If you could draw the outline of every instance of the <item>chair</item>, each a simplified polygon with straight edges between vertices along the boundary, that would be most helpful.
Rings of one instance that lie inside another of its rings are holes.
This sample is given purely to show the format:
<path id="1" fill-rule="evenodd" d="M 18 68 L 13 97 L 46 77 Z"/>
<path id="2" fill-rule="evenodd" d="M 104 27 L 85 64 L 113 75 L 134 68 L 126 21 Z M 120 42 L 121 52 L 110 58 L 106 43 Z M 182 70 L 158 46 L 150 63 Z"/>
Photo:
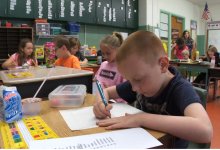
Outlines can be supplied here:
<path id="1" fill-rule="evenodd" d="M 212 68 L 214 69 L 209 69 L 209 83 L 211 80 L 214 81 L 214 85 L 213 98 L 212 97 L 213 100 L 219 97 L 220 96 L 217 96 L 218 85 L 218 81 L 220 80 L 219 74 L 220 70 L 218 69 Z"/>
<path id="2" fill-rule="evenodd" d="M 197 87 L 193 87 L 195 91 L 196 91 L 200 98 L 203 106 L 206 110 L 206 104 L 207 94 L 207 90 Z M 188 149 L 209 149 L 211 144 L 212 143 L 201 143 L 189 142 Z"/>

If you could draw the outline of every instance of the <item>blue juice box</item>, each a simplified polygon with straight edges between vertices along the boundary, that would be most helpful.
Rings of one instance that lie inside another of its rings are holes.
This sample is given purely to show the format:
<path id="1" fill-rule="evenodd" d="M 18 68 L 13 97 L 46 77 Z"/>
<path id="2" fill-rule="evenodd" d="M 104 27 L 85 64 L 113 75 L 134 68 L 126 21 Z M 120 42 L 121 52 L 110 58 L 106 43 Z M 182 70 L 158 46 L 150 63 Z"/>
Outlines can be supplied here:
<path id="1" fill-rule="evenodd" d="M 21 97 L 19 93 L 17 91 L 16 87 L 11 87 L 1 86 L 0 89 L 0 111 L 1 115 L 0 116 L 5 122 L 10 123 L 11 123 L 18 120 L 22 119 L 22 108 Z"/>

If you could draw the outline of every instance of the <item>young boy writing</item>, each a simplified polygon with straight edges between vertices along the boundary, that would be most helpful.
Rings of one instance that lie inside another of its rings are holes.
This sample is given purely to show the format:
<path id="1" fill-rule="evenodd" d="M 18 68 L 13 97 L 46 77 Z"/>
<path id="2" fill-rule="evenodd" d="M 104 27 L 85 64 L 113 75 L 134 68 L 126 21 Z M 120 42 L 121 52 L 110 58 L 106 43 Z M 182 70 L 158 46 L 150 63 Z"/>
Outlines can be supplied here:
<path id="1" fill-rule="evenodd" d="M 55 62 L 55 66 L 62 66 L 72 68 L 81 69 L 79 60 L 78 59 L 76 56 L 71 55 L 70 50 L 70 44 L 69 39 L 63 36 L 58 36 L 54 38 L 55 47 L 56 55 L 58 58 Z"/>
<path id="2" fill-rule="evenodd" d="M 204 143 L 211 141 L 213 129 L 208 116 L 191 84 L 183 78 L 175 68 L 169 66 L 169 61 L 165 54 L 162 44 L 155 34 L 145 31 L 137 31 L 129 36 L 118 50 L 116 56 L 116 60 L 119 71 L 128 81 L 119 85 L 110 87 L 105 89 L 104 92 L 107 99 L 114 99 L 120 97 L 130 103 L 135 102 L 135 106 L 145 112 L 143 113 L 131 115 L 132 114 L 125 114 L 125 116 L 116 118 L 106 118 L 111 115 L 109 110 L 113 107 L 109 103 L 106 108 L 100 98 L 100 96 L 94 105 L 93 112 L 94 110 L 95 117 L 105 119 L 97 122 L 97 124 L 108 129 L 128 128 L 137 127 L 143 127 L 168 133 L 176 137 L 175 144 L 175 148 L 186 148 L 188 144 L 187 140 Z"/>

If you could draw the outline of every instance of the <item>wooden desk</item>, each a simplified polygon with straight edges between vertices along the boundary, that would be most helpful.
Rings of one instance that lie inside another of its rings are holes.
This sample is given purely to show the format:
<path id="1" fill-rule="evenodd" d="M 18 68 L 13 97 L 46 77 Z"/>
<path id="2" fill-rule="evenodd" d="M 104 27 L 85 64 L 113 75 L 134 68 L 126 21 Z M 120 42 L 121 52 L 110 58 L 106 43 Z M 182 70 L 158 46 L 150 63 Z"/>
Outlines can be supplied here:
<path id="1" fill-rule="evenodd" d="M 43 119 L 55 132 L 59 137 L 65 137 L 83 135 L 97 133 L 106 132 L 108 131 L 100 127 L 89 129 L 77 131 L 71 131 L 66 124 L 58 110 L 60 109 L 56 108 L 51 108 L 48 101 L 42 101 L 41 104 L 42 109 L 40 114 L 39 114 Z M 173 136 L 160 132 L 151 130 L 147 130 L 148 132 L 160 141 L 163 145 L 156 148 L 172 148 L 173 140 Z M 93 104 L 95 100 L 95 96 L 88 94 L 86 97 L 85 102 L 82 107 L 89 106 L 93 105 Z M 0 135 L 0 148 L 3 148 L 3 143 Z"/>
<path id="2" fill-rule="evenodd" d="M 83 65 L 82 64 L 81 68 L 87 70 L 87 68 L 91 68 L 94 73 L 94 76 L 98 70 L 100 66 L 101 65 L 93 64 L 88 64 L 90 63 Z"/>
<path id="3" fill-rule="evenodd" d="M 74 68 L 69 68 L 58 66 L 54 67 L 56 68 L 36 67 L 32 67 L 26 70 L 22 69 L 12 70 L 8 70 L 0 71 L 0 76 L 2 80 L 4 85 L 12 86 L 16 86 L 18 90 L 18 91 L 22 98 L 33 97 L 35 93 L 40 86 L 42 82 L 48 74 L 49 72 L 48 80 L 47 80 L 37 96 L 38 97 L 48 97 L 48 94 L 60 85 L 65 84 L 82 84 L 86 85 L 88 93 L 92 93 L 92 83 L 93 73 L 92 71 L 73 69 Z M 26 77 L 12 78 L 8 77 L 7 74 L 12 73 L 16 73 L 20 71 L 21 72 L 30 72 L 33 76 Z"/>
<path id="4" fill-rule="evenodd" d="M 208 64 L 196 63 L 180 62 L 171 62 L 169 63 L 173 66 L 180 67 L 182 69 L 186 70 L 189 74 L 190 77 L 191 75 L 191 73 L 194 72 L 201 72 L 206 73 L 206 77 L 205 86 L 207 90 L 208 88 L 208 70 L 210 67 L 210 65 Z"/>

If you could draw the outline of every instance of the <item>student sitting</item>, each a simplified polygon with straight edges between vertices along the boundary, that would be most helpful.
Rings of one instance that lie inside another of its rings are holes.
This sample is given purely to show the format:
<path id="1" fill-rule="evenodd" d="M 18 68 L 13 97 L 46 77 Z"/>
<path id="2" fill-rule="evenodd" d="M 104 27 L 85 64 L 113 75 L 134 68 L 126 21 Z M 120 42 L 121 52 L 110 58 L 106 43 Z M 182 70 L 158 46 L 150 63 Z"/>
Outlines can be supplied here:
<path id="1" fill-rule="evenodd" d="M 98 80 L 101 84 L 102 87 L 105 88 L 122 83 L 123 81 L 124 83 L 124 79 L 118 71 L 115 61 L 116 52 L 121 45 L 123 41 L 123 39 L 122 35 L 116 32 L 115 32 L 111 35 L 109 35 L 103 38 L 100 42 L 100 46 L 102 54 L 102 55 L 106 61 L 102 62 L 101 66 L 100 67 L 95 76 L 95 80 Z M 124 102 L 124 100 L 120 99 L 115 100 L 118 102 Z"/>
<path id="2" fill-rule="evenodd" d="M 79 60 L 81 65 L 87 64 L 88 62 L 88 61 L 79 50 L 80 50 L 81 45 L 79 39 L 77 38 L 73 38 L 75 37 L 69 39 L 70 45 L 71 49 L 70 47 L 71 53 L 72 55 L 76 56 Z"/>
<path id="3" fill-rule="evenodd" d="M 206 57 L 202 58 L 203 61 L 207 61 L 211 62 L 211 58 L 214 57 L 215 57 L 215 66 L 218 67 L 220 62 L 219 54 L 216 47 L 212 45 L 211 44 L 206 52 Z M 205 84 L 206 74 L 207 73 L 200 73 L 193 82 L 195 85 L 198 84 Z"/>
<path id="4" fill-rule="evenodd" d="M 182 51 L 187 50 L 188 50 L 188 48 L 185 43 L 183 38 L 178 38 L 176 41 L 176 46 L 175 44 L 174 51 L 173 52 L 176 57 L 176 58 L 181 59 L 183 59 Z"/>
<path id="5" fill-rule="evenodd" d="M 136 107 L 144 111 L 144 113 L 134 114 L 125 114 L 125 116 L 116 118 L 107 118 L 112 115 L 109 113 L 113 105 L 109 104 L 105 107 L 99 96 L 94 106 L 93 111 L 96 117 L 105 120 L 98 121 L 96 124 L 110 130 L 115 129 L 141 127 L 161 131 L 172 135 L 176 137 L 175 139 L 174 148 L 187 148 L 188 140 L 191 141 L 201 143 L 208 143 L 211 141 L 213 133 L 213 128 L 207 113 L 202 105 L 199 97 L 189 82 L 183 78 L 175 68 L 169 65 L 169 61 L 164 50 L 160 39 L 153 33 L 146 31 L 138 31 L 131 34 L 125 41 L 118 50 L 116 56 L 116 61 L 119 72 L 128 80 L 122 84 L 104 89 L 104 92 L 107 99 L 112 99 L 120 97 L 130 103 L 135 102 Z"/>
<path id="6" fill-rule="evenodd" d="M 183 50 L 182 52 L 183 60 L 186 60 L 187 62 L 191 62 L 191 61 L 190 57 L 189 59 L 190 55 L 188 50 Z"/>
<path id="7" fill-rule="evenodd" d="M 76 56 L 71 55 L 70 50 L 70 44 L 69 39 L 63 36 L 58 36 L 54 38 L 55 47 L 56 55 L 58 58 L 55 62 L 55 66 L 62 66 L 72 68 L 81 69 L 79 60 L 78 59 Z"/>
<path id="8" fill-rule="evenodd" d="M 37 66 L 38 64 L 38 62 L 36 58 L 35 59 L 34 51 L 34 47 L 32 41 L 30 39 L 24 38 L 23 40 L 22 38 L 19 44 L 19 50 L 18 52 L 13 54 L 13 55 L 2 64 L 2 68 L 5 69 L 15 68 L 19 66 Z"/>

